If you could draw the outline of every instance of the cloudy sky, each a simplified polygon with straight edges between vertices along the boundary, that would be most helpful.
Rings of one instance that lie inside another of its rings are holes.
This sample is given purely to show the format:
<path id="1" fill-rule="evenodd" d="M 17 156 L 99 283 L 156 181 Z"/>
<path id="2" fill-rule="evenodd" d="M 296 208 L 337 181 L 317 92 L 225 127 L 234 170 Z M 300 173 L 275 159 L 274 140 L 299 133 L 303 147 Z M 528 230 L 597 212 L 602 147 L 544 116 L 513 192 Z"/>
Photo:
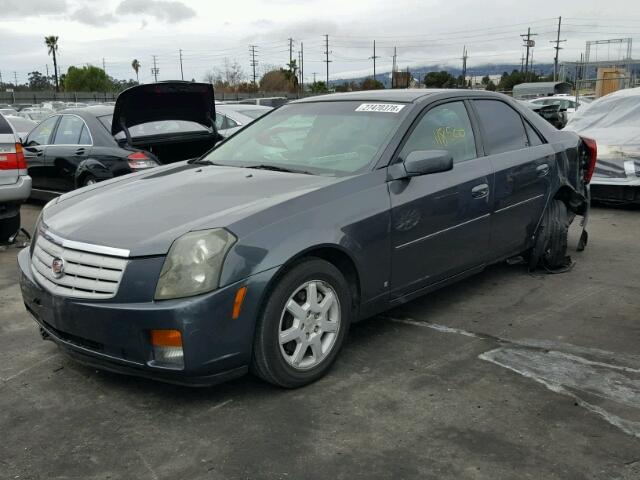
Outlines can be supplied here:
<path id="1" fill-rule="evenodd" d="M 64 72 L 71 65 L 105 65 L 107 73 L 117 78 L 135 78 L 130 62 L 136 57 L 142 65 L 140 81 L 151 81 L 152 55 L 156 55 L 160 79 L 180 78 L 179 49 L 183 50 L 184 78 L 201 80 L 206 71 L 221 67 L 226 59 L 239 62 L 248 76 L 250 72 L 249 45 L 257 45 L 258 74 L 273 65 L 282 65 L 289 60 L 288 38 L 294 38 L 294 57 L 304 42 L 305 81 L 312 80 L 314 71 L 321 80 L 326 74 L 324 59 L 324 34 L 329 34 L 330 78 L 371 74 L 372 70 L 372 44 L 376 40 L 379 72 L 390 69 L 395 45 L 399 67 L 439 64 L 459 66 L 463 46 L 467 45 L 470 69 L 489 63 L 519 63 L 523 51 L 520 36 L 530 26 L 535 36 L 534 62 L 550 62 L 555 54 L 550 40 L 554 40 L 558 16 L 563 16 L 563 48 L 560 59 L 575 60 L 583 49 L 586 40 L 632 37 L 640 50 L 640 0 L 576 0 L 527 2 L 511 0 L 480 1 L 476 0 L 374 0 L 246 0 L 232 1 L 188 0 L 0 0 L 0 72 L 5 82 L 16 74 L 20 83 L 26 82 L 28 71 L 53 69 L 42 40 L 45 35 L 59 35 L 59 62 Z M 602 49 L 597 52 L 601 58 L 619 55 L 617 49 Z"/>

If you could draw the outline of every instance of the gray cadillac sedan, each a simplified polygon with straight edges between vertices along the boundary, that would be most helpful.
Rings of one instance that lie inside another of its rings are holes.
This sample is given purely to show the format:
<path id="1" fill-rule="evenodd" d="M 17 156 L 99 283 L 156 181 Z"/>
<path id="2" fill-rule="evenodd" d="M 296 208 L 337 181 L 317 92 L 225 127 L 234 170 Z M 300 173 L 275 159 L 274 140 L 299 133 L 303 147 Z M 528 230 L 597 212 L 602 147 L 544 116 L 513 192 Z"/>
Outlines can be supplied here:
<path id="1" fill-rule="evenodd" d="M 588 185 L 596 157 L 596 143 L 571 132 L 559 132 L 534 113 L 501 94 L 459 90 L 384 90 L 331 95 L 306 99 L 282 106 L 222 142 L 201 158 L 120 177 L 64 194 L 43 208 L 33 243 L 19 255 L 22 295 L 42 334 L 78 360 L 98 368 L 190 385 L 209 385 L 250 371 L 283 388 L 303 386 L 325 374 L 343 347 L 350 324 L 482 270 L 486 265 L 523 254 L 531 266 L 560 267 L 566 262 L 567 227 L 574 216 L 588 213 Z"/>

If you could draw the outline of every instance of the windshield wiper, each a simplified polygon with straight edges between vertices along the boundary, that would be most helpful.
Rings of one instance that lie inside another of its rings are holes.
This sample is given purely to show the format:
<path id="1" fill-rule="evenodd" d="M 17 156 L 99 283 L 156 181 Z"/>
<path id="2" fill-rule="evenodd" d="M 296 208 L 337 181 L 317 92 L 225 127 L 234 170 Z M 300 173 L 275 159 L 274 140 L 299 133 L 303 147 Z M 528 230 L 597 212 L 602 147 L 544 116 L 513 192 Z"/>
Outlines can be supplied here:
<path id="1" fill-rule="evenodd" d="M 287 168 L 273 165 L 260 164 L 258 165 L 246 166 L 245 168 L 266 170 L 280 172 L 295 173 L 311 175 L 313 174 L 307 171 Z"/>
<path id="2" fill-rule="evenodd" d="M 189 161 L 189 163 L 196 164 L 204 165 L 223 166 L 229 166 L 222 164 L 213 162 L 209 160 L 203 159 L 194 159 L 196 160 Z"/>

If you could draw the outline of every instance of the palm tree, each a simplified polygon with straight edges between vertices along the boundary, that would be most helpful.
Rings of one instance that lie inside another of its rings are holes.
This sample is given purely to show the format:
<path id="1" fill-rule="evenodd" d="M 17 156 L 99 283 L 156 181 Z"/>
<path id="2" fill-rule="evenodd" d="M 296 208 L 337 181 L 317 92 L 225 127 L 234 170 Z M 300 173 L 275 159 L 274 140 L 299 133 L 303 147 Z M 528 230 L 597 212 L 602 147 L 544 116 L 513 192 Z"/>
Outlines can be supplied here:
<path id="1" fill-rule="evenodd" d="M 139 80 L 138 73 L 141 66 L 140 62 L 136 59 L 134 59 L 131 65 L 134 70 L 136 74 L 136 80 L 139 85 Z"/>
<path id="2" fill-rule="evenodd" d="M 55 84 L 56 92 L 59 92 L 59 87 L 57 66 L 57 62 L 56 53 L 58 50 L 58 36 L 45 36 L 45 44 L 48 50 L 48 54 L 53 56 L 54 72 Z"/>

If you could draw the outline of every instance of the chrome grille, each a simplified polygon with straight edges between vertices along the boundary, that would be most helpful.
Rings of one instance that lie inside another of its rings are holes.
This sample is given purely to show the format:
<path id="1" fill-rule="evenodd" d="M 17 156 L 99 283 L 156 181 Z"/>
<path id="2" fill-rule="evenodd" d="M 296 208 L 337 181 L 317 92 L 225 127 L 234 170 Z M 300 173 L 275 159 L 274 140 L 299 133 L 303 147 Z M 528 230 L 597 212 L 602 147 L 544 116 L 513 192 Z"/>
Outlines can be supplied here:
<path id="1" fill-rule="evenodd" d="M 31 269 L 37 281 L 48 290 L 56 295 L 87 299 L 105 299 L 112 298 L 116 294 L 127 263 L 127 259 L 111 256 L 102 255 L 64 247 L 46 238 L 46 232 L 39 232 L 32 256 Z M 55 275 L 52 267 L 54 259 L 61 259 L 64 263 L 62 274 Z"/>

